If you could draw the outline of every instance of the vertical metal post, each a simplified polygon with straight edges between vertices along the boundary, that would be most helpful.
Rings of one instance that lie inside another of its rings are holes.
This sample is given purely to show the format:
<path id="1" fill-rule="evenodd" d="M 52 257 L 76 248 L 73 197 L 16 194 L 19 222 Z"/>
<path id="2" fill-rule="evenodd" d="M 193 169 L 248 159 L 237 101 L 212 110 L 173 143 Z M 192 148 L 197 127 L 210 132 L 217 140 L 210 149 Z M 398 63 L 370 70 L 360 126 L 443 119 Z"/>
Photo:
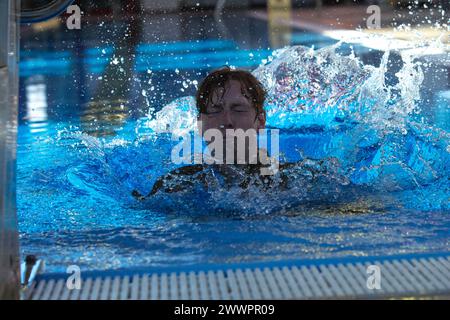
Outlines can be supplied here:
<path id="1" fill-rule="evenodd" d="M 16 186 L 15 182 L 16 168 L 16 155 L 18 100 L 18 53 L 19 27 L 18 29 L 20 4 L 20 0 L 1 0 L 0 5 L 0 128 L 0 299 L 18 299 L 20 290 L 19 252 L 16 207 Z"/>
<path id="2" fill-rule="evenodd" d="M 273 48 L 279 48 L 291 44 L 291 37 L 292 29 L 289 24 L 292 18 L 292 0 L 269 0 L 267 4 L 268 14 L 268 23 L 269 39 L 270 43 Z"/>

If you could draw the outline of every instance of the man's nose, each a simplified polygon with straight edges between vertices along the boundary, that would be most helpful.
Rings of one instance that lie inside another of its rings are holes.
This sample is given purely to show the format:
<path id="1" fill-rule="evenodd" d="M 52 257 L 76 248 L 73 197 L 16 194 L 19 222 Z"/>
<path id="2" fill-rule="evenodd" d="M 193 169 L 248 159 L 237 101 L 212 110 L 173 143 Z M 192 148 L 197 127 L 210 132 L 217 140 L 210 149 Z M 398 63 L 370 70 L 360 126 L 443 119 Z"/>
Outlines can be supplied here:
<path id="1" fill-rule="evenodd" d="M 231 115 L 231 112 L 229 110 L 225 110 L 224 113 L 224 121 L 223 125 L 225 128 L 226 129 L 233 129 L 234 127 Z"/>

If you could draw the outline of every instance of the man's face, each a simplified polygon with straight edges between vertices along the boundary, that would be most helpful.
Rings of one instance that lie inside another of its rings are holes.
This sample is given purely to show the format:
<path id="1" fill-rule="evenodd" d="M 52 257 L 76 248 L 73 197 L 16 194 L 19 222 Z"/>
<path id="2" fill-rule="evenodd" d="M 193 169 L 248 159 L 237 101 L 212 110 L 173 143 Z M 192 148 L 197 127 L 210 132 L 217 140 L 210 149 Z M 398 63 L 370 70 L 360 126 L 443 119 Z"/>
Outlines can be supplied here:
<path id="1" fill-rule="evenodd" d="M 252 136 L 256 139 L 257 131 L 264 128 L 265 124 L 265 119 L 263 114 L 257 114 L 257 110 L 253 105 L 248 91 L 241 87 L 241 83 L 236 80 L 231 80 L 226 83 L 224 88 L 218 88 L 212 92 L 211 100 L 206 107 L 206 112 L 199 115 L 199 124 L 201 123 L 201 127 L 199 126 L 199 133 L 203 136 L 208 129 L 218 129 L 222 134 L 223 155 L 225 158 L 227 154 L 234 154 L 234 159 L 238 159 L 238 155 L 237 151 L 238 145 L 236 139 L 232 148 L 228 150 L 228 145 L 226 142 L 227 134 L 226 130 L 236 130 L 240 129 L 246 131 L 253 128 Z M 257 149 L 249 148 L 249 139 L 244 146 L 245 152 L 241 155 L 248 159 L 255 158 L 257 154 Z"/>
<path id="2" fill-rule="evenodd" d="M 211 101 L 207 104 L 206 113 L 200 114 L 199 120 L 201 120 L 203 132 L 209 129 L 219 129 L 225 138 L 226 129 L 241 129 L 245 131 L 249 129 L 255 129 L 253 130 L 263 129 L 265 125 L 265 120 L 263 114 L 257 115 L 256 109 L 252 104 L 250 96 L 245 88 L 241 88 L 241 83 L 236 80 L 231 80 L 226 83 L 224 88 L 217 88 L 212 94 Z"/>

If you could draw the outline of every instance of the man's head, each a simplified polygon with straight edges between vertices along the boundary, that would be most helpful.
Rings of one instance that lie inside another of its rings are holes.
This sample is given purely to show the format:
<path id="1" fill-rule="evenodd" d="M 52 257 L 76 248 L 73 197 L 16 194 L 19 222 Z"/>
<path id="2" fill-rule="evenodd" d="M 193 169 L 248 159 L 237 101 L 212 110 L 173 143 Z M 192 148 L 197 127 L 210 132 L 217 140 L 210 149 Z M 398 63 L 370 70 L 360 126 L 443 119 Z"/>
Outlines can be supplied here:
<path id="1" fill-rule="evenodd" d="M 266 95 L 266 92 L 261 84 L 250 72 L 243 70 L 233 70 L 228 67 L 224 67 L 210 73 L 203 81 L 200 86 L 197 93 L 196 100 L 198 112 L 198 119 L 202 124 L 202 130 L 203 132 L 209 129 L 218 129 L 225 135 L 225 129 L 241 129 L 245 131 L 249 129 L 259 130 L 265 127 L 266 114 L 263 106 Z"/>

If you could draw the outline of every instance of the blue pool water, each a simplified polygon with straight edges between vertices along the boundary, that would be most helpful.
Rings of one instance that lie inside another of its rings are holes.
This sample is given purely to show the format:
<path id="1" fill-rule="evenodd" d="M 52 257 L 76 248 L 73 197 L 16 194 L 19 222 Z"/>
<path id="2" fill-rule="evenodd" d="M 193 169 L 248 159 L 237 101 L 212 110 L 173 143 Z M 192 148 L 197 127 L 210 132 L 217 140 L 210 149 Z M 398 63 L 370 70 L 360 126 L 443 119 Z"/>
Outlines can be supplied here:
<path id="1" fill-rule="evenodd" d="M 190 31 L 181 38 L 168 30 L 152 29 L 150 21 L 127 28 L 127 22 L 91 21 L 80 33 L 74 33 L 59 25 L 56 30 L 37 31 L 24 26 L 22 32 L 19 126 L 17 158 L 17 201 L 22 254 L 36 254 L 46 260 L 48 271 L 64 271 L 68 265 L 77 264 L 84 270 L 266 261 L 294 259 L 448 251 L 450 226 L 450 134 L 448 130 L 448 88 L 424 81 L 436 65 L 389 53 L 343 44 L 319 35 L 294 30 L 289 47 L 277 51 L 269 42 L 266 23 L 248 18 L 243 20 L 251 33 L 236 30 L 235 15 L 225 18 L 228 32 L 223 33 L 209 16 L 191 17 Z M 157 196 L 143 203 L 136 201 L 130 194 L 135 189 L 147 194 L 158 177 L 176 167 L 170 160 L 171 150 L 176 143 L 166 129 L 177 128 L 187 132 L 194 127 L 193 95 L 199 82 L 211 70 L 224 64 L 252 70 L 268 90 L 268 127 L 280 129 L 281 161 L 299 162 L 289 173 L 293 181 L 289 190 L 265 192 L 253 188 L 246 193 L 218 188 L 210 191 Z M 179 23 L 177 15 L 165 15 L 165 24 Z"/>

